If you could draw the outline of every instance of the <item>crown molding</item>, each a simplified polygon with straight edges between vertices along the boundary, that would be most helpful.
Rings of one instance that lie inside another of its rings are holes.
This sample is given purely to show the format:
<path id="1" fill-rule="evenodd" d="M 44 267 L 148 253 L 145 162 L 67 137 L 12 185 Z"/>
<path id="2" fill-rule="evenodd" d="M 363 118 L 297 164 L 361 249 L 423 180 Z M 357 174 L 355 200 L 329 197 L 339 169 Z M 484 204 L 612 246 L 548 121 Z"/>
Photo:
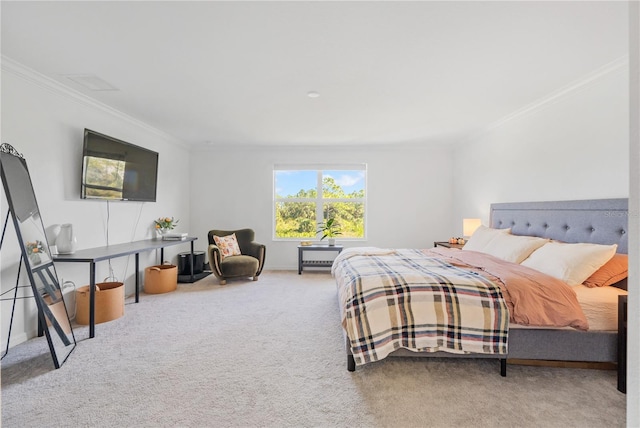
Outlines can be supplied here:
<path id="1" fill-rule="evenodd" d="M 629 55 L 624 55 L 591 72 L 579 79 L 507 115 L 483 128 L 482 130 L 468 136 L 462 143 L 468 143 L 478 139 L 495 129 L 513 120 L 517 119 L 545 108 L 554 103 L 572 96 L 577 92 L 593 84 L 602 78 L 623 68 L 629 66 Z"/>
<path id="2" fill-rule="evenodd" d="M 55 94 L 62 96 L 86 107 L 95 109 L 127 122 L 180 146 L 190 151 L 192 147 L 178 138 L 148 124 L 127 114 L 105 104 L 57 81 L 18 62 L 2 54 L 0 65 L 1 72 L 6 72 L 22 79 L 32 84 Z"/>

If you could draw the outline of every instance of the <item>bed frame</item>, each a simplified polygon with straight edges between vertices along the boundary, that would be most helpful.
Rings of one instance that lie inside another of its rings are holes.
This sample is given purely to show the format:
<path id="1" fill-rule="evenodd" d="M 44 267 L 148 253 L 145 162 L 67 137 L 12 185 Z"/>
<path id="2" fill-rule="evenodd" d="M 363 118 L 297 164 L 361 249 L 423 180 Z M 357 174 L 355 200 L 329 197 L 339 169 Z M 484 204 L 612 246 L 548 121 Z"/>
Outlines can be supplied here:
<path id="1" fill-rule="evenodd" d="M 536 236 L 573 243 L 582 242 L 602 244 L 618 244 L 617 252 L 626 254 L 628 246 L 627 228 L 628 222 L 628 198 L 568 201 L 497 203 L 491 205 L 490 218 L 490 226 L 496 228 L 511 228 L 513 234 L 518 235 Z M 617 362 L 617 331 L 595 332 L 572 330 L 532 329 L 512 329 L 509 333 L 509 351 L 507 357 L 511 359 L 566 361 L 593 362 Z M 496 355 L 472 354 L 459 355 L 444 352 L 426 353 L 413 352 L 406 349 L 398 349 L 388 356 L 398 357 L 496 358 Z M 355 364 L 346 334 L 347 368 L 350 372 L 355 370 Z M 506 376 L 506 359 L 501 355 L 500 363 L 502 376 Z M 615 285 L 626 290 L 626 279 Z"/>

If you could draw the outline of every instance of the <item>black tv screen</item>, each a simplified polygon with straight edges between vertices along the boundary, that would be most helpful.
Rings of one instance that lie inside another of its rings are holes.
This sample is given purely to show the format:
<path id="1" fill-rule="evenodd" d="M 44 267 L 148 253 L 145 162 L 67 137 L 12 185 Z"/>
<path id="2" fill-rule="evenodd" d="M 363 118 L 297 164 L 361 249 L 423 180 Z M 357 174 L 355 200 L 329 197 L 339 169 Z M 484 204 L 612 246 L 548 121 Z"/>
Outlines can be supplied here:
<path id="1" fill-rule="evenodd" d="M 94 199 L 156 202 L 158 161 L 158 153 L 96 132 L 85 128 L 84 138 L 81 195 L 82 199 Z"/>

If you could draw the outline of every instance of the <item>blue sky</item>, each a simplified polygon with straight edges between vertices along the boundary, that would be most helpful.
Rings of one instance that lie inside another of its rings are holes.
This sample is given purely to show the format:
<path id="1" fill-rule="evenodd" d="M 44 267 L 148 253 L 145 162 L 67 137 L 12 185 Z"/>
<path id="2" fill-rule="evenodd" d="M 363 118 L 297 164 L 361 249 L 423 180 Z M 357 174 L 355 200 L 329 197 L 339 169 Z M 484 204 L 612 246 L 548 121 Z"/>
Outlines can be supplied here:
<path id="1" fill-rule="evenodd" d="M 315 170 L 299 170 L 297 171 L 276 171 L 276 194 L 282 196 L 295 195 L 300 189 L 308 190 L 316 187 L 317 175 Z M 356 190 L 364 189 L 365 183 L 365 171 L 355 170 L 327 170 L 322 172 L 324 176 L 331 176 L 343 189 L 346 193 L 350 193 Z"/>

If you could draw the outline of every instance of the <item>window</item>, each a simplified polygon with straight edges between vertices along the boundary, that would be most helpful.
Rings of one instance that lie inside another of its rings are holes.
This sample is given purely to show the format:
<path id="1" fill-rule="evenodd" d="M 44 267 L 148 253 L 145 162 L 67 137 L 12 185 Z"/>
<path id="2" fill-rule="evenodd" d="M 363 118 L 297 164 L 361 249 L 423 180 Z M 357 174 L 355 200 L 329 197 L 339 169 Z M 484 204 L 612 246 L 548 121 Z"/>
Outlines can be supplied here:
<path id="1" fill-rule="evenodd" d="M 342 228 L 340 238 L 365 238 L 366 180 L 366 165 L 337 165 L 309 166 L 275 165 L 274 170 L 274 235 L 275 239 L 290 238 L 313 238 L 317 236 L 318 223 L 330 218 L 335 218 L 335 222 Z"/>

